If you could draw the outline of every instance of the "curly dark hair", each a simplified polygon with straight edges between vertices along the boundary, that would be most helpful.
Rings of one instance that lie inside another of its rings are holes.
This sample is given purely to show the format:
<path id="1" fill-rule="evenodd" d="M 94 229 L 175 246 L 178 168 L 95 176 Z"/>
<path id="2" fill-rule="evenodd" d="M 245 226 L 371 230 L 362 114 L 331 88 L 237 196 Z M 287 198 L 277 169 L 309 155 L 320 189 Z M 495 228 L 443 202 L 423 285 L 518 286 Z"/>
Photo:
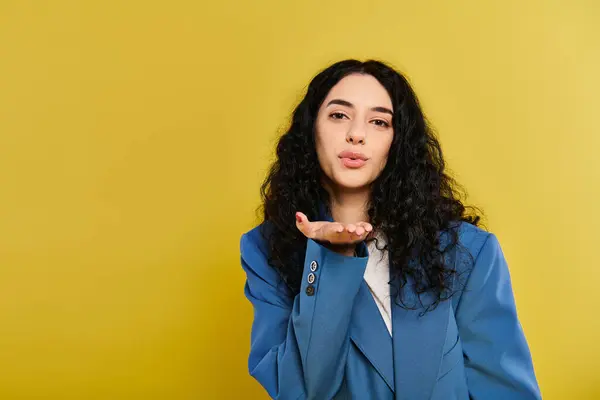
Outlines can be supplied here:
<path id="1" fill-rule="evenodd" d="M 323 173 L 318 162 L 315 144 L 315 122 L 319 108 L 333 86 L 348 74 L 369 74 L 378 80 L 390 96 L 394 112 L 393 123 L 394 135 L 386 165 L 371 186 L 371 194 L 368 206 L 369 221 L 377 231 L 383 232 L 387 242 L 384 248 L 389 253 L 391 282 L 395 293 L 401 293 L 400 288 L 410 282 L 419 300 L 422 293 L 431 292 L 435 299 L 428 309 L 452 296 L 451 279 L 456 270 L 444 264 L 444 254 L 458 244 L 458 233 L 453 223 L 464 221 L 477 226 L 480 220 L 476 207 L 464 206 L 460 198 L 466 193 L 447 172 L 440 145 L 432 130 L 406 77 L 381 61 L 373 60 L 361 61 L 350 59 L 335 63 L 322 71 L 311 80 L 304 97 L 294 111 L 289 129 L 279 140 L 276 149 L 276 159 L 261 187 L 263 225 L 262 233 L 268 243 L 269 263 L 276 270 L 294 295 L 299 292 L 307 243 L 307 239 L 295 226 L 295 211 L 303 211 L 311 221 L 319 217 L 319 203 L 330 212 L 329 194 L 321 184 Z M 451 240 L 444 249 L 440 249 L 440 232 L 449 229 Z M 409 307 L 400 296 L 395 296 L 402 307 Z M 419 263 L 409 262 L 416 256 Z"/>

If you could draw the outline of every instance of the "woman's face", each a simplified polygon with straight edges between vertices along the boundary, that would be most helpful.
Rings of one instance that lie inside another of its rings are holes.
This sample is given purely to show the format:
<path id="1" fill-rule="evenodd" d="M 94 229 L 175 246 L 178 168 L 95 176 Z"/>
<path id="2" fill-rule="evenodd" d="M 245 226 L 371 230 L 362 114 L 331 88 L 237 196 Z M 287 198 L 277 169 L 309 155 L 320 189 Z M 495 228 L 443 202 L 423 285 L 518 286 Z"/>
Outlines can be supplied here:
<path id="1" fill-rule="evenodd" d="M 373 76 L 364 74 L 351 74 L 340 80 L 330 91 L 319 109 L 316 122 L 316 151 L 321 168 L 328 179 L 338 189 L 357 189 L 366 187 L 374 181 L 386 165 L 387 158 L 393 137 L 392 119 L 393 113 L 391 100 L 386 90 Z"/>

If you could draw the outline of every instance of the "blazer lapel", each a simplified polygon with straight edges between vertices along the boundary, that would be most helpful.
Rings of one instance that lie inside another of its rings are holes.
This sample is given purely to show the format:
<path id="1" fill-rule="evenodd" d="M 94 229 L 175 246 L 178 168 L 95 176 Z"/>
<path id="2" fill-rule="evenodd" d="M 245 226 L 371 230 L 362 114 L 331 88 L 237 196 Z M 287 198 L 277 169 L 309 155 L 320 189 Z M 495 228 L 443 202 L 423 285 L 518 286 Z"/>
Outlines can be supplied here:
<path id="1" fill-rule="evenodd" d="M 443 347 L 445 342 L 451 301 L 443 301 L 433 310 L 419 316 L 423 310 L 422 306 L 412 310 L 403 308 L 393 302 L 392 311 L 393 329 L 394 369 L 396 393 L 395 400 L 428 400 L 431 396 L 437 377 L 443 353 Z M 415 296 L 406 295 L 408 305 L 415 304 Z M 422 295 L 423 302 L 431 300 L 430 296 Z M 408 293 L 409 283 L 404 288 L 404 293 Z"/>
<path id="2" fill-rule="evenodd" d="M 393 392 L 394 390 L 394 372 L 392 340 L 384 321 L 368 287 L 367 283 L 363 280 L 355 301 L 352 314 L 352 320 L 350 328 L 350 338 L 370 362 L 377 371 L 382 377 Z"/>

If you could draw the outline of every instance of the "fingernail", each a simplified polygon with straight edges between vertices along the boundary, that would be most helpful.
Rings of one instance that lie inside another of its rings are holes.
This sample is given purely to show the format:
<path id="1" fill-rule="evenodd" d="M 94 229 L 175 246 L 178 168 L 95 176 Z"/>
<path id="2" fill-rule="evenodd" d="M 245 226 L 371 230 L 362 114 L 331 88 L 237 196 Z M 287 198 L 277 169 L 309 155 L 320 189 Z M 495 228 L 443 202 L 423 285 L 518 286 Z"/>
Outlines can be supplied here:
<path id="1" fill-rule="evenodd" d="M 300 215 L 298 214 L 300 213 L 296 213 L 296 219 L 298 223 L 301 223 L 302 221 L 302 219 Z"/>

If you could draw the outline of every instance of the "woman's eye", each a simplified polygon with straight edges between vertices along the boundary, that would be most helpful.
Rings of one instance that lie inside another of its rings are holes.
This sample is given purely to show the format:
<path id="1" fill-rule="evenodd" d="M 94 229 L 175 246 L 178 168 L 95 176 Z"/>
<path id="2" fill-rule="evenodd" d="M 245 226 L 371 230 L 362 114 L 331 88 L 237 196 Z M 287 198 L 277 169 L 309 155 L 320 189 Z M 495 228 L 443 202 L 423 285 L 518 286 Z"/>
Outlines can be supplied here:
<path id="1" fill-rule="evenodd" d="M 342 113 L 337 112 L 333 112 L 335 113 L 330 114 L 330 118 L 331 117 L 334 119 L 342 119 L 346 117 L 346 115 Z"/>
<path id="2" fill-rule="evenodd" d="M 383 127 L 388 127 L 390 126 L 389 123 L 383 120 L 374 120 L 372 121 L 375 125 Z"/>

